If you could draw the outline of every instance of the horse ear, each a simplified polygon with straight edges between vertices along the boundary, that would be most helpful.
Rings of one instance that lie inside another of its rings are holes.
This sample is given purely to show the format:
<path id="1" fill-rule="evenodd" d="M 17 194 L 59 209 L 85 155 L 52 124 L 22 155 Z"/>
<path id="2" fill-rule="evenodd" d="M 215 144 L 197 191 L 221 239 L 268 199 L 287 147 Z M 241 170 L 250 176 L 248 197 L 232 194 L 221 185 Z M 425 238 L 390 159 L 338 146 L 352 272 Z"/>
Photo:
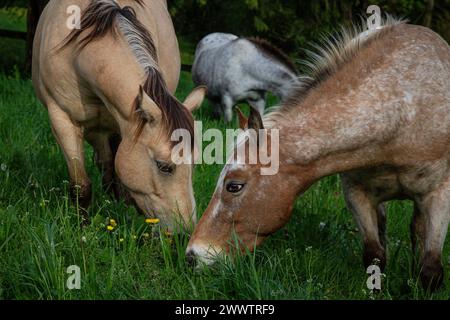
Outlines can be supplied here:
<path id="1" fill-rule="evenodd" d="M 264 129 L 264 127 L 261 115 L 258 110 L 257 110 L 251 106 L 250 107 L 250 114 L 248 120 L 248 128 L 250 129 L 254 129 L 257 133 L 258 131 Z"/>
<path id="2" fill-rule="evenodd" d="M 162 113 L 160 109 L 156 104 L 145 92 L 141 84 L 139 88 L 139 94 L 137 100 L 137 107 L 136 112 L 142 117 L 150 124 L 161 119 Z"/>
<path id="3" fill-rule="evenodd" d="M 207 87 L 205 86 L 200 86 L 196 88 L 195 88 L 188 96 L 183 103 L 186 108 L 191 112 L 192 112 L 199 108 L 201 105 L 207 93 Z"/>
<path id="4" fill-rule="evenodd" d="M 239 107 L 236 106 L 235 109 L 238 116 L 239 121 L 239 125 L 240 129 L 245 130 L 247 126 L 248 122 L 248 118 L 246 117 L 245 116 L 239 108 Z"/>

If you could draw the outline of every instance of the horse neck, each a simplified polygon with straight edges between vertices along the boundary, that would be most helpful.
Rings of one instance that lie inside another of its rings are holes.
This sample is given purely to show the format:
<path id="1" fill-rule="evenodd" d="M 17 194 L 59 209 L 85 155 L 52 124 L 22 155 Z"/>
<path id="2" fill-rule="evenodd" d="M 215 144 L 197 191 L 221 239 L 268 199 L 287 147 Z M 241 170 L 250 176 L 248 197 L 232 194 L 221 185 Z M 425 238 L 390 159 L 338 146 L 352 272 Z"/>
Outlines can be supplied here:
<path id="1" fill-rule="evenodd" d="M 395 103 L 388 100 L 376 102 L 368 102 L 365 98 L 364 92 L 376 92 L 372 85 L 377 85 L 368 81 L 356 90 L 340 93 L 327 84 L 324 85 L 289 110 L 285 110 L 286 114 L 282 115 L 274 127 L 280 129 L 280 160 L 290 164 L 295 163 L 298 167 L 301 183 L 304 184 L 303 178 L 311 183 L 323 177 L 351 170 L 380 165 L 388 158 L 389 147 L 386 142 L 393 138 L 405 116 Z M 333 81 L 338 79 L 329 79 Z"/>
<path id="2" fill-rule="evenodd" d="M 421 79 L 415 79 L 415 61 L 410 53 L 398 38 L 399 32 L 378 40 L 365 47 L 350 61 L 344 64 L 336 71 L 306 91 L 301 89 L 296 93 L 300 96 L 296 102 L 291 99 L 268 119 L 272 127 L 280 128 L 280 141 L 285 144 L 286 155 L 294 162 L 304 166 L 313 166 L 316 178 L 365 167 L 377 165 L 391 156 L 387 153 L 388 144 L 398 135 L 398 131 L 404 129 L 404 124 L 416 113 L 415 106 L 404 102 L 407 97 L 402 96 L 403 89 L 413 85 L 418 88 Z M 283 131 L 286 139 L 282 140 Z M 408 76 L 411 80 L 403 80 Z"/>
<path id="3" fill-rule="evenodd" d="M 283 101 L 287 98 L 292 89 L 298 82 L 298 76 L 289 67 L 285 66 L 282 62 L 268 59 L 264 59 L 257 63 L 258 68 L 253 68 L 252 73 L 255 78 L 260 82 L 259 86 L 261 90 L 268 91 L 272 92 L 279 98 Z"/>
<path id="4" fill-rule="evenodd" d="M 273 78 L 276 80 L 275 85 L 273 89 L 274 94 L 278 97 L 279 97 L 281 101 L 285 101 L 289 96 L 292 90 L 295 86 L 299 84 L 298 76 L 293 72 L 292 71 L 288 71 L 285 75 L 285 77 L 278 77 L 280 76 Z"/>
<path id="5" fill-rule="evenodd" d="M 137 61 L 127 43 L 121 38 L 105 37 L 87 45 L 77 57 L 77 64 L 78 72 L 82 75 L 84 82 L 88 83 L 90 88 L 89 91 L 94 92 L 106 107 L 119 126 L 122 136 L 126 136 L 132 133 L 131 129 L 133 122 L 133 107 L 139 92 L 139 86 L 144 83 L 146 76 L 144 71 Z"/>

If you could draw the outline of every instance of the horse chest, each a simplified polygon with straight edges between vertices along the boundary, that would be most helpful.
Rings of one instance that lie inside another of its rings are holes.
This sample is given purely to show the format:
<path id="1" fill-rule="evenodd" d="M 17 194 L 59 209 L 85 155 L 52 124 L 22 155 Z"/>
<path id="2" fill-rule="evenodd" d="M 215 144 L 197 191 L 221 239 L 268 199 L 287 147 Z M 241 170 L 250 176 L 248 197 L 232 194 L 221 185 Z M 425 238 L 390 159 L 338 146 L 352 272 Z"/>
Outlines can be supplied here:
<path id="1" fill-rule="evenodd" d="M 119 128 L 117 123 L 111 114 L 106 108 L 105 106 L 86 106 L 85 109 L 84 116 L 82 121 L 80 121 L 81 126 L 85 129 L 86 132 L 98 131 L 102 131 L 119 132 Z"/>

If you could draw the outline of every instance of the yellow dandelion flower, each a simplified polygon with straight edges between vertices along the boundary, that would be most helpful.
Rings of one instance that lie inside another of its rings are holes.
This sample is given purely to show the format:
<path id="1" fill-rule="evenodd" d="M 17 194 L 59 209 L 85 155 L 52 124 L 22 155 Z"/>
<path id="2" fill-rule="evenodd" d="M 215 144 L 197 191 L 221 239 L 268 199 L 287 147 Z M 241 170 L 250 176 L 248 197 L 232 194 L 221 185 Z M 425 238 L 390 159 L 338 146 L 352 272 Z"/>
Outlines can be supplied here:
<path id="1" fill-rule="evenodd" d="M 114 229 L 114 227 L 110 225 L 108 225 L 107 228 L 108 231 L 113 231 Z"/>
<path id="2" fill-rule="evenodd" d="M 117 226 L 117 222 L 113 219 L 110 219 L 110 224 L 112 227 L 116 227 Z"/>
<path id="3" fill-rule="evenodd" d="M 155 219 L 149 218 L 148 218 L 144 221 L 148 224 L 152 224 L 154 225 L 159 223 L 160 221 L 160 219 L 154 218 Z"/>

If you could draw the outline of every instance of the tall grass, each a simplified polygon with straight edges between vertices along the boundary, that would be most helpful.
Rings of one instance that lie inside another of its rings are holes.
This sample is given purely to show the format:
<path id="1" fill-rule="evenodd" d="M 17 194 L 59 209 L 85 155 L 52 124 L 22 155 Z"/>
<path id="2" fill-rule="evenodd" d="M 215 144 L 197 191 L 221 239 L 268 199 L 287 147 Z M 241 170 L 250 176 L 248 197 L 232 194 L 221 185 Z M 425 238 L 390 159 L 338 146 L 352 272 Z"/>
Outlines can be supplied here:
<path id="1" fill-rule="evenodd" d="M 361 262 L 361 244 L 352 219 L 343 202 L 337 177 L 330 177 L 319 182 L 297 201 L 291 221 L 285 228 L 268 239 L 265 244 L 254 253 L 217 264 L 211 268 L 193 269 L 186 264 L 184 254 L 188 239 L 186 235 L 167 237 L 158 227 L 147 224 L 135 209 L 114 201 L 100 189 L 100 175 L 92 161 L 92 149 L 86 144 L 88 170 L 94 185 L 94 196 L 91 208 L 92 224 L 84 229 L 79 228 L 79 217 L 76 209 L 68 199 L 68 179 L 64 159 L 51 133 L 45 110 L 36 99 L 30 81 L 0 76 L 0 298 L 47 299 L 368 299 L 449 298 L 449 288 L 430 295 L 423 291 L 418 284 L 417 273 L 413 272 L 408 228 L 412 210 L 409 202 L 393 202 L 388 208 L 389 260 L 381 294 L 373 295 L 366 289 L 367 276 Z M 221 169 L 219 165 L 199 165 L 195 170 L 194 185 L 199 214 L 206 208 Z M 82 290 L 68 290 L 66 268 L 71 265 L 79 265 L 82 271 Z M 196 114 L 196 119 L 202 119 L 204 127 L 225 129 L 224 123 L 211 119 L 211 106 L 205 104 Z M 193 87 L 189 74 L 183 73 L 178 95 L 182 100 Z M 113 232 L 106 229 L 110 218 L 118 222 Z M 448 258 L 450 249 L 447 242 L 443 257 Z"/>

